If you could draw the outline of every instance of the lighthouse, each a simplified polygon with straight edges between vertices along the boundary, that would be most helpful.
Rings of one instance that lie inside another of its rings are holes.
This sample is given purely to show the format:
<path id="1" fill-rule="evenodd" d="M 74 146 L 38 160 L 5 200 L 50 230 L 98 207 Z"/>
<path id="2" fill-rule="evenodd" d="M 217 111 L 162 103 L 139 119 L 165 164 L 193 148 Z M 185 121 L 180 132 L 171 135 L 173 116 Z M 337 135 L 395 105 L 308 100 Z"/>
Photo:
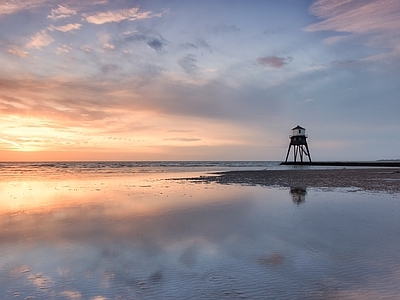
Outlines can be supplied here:
<path id="1" fill-rule="evenodd" d="M 288 137 L 290 138 L 290 142 L 285 161 L 285 163 L 287 163 L 292 145 L 293 147 L 293 153 L 294 163 L 297 163 L 297 159 L 299 156 L 300 162 L 301 163 L 303 163 L 303 158 L 304 156 L 308 157 L 309 162 L 311 162 L 311 158 L 310 153 L 307 142 L 307 136 L 305 132 L 305 128 L 302 127 L 298 125 L 292 129 L 292 134 Z"/>

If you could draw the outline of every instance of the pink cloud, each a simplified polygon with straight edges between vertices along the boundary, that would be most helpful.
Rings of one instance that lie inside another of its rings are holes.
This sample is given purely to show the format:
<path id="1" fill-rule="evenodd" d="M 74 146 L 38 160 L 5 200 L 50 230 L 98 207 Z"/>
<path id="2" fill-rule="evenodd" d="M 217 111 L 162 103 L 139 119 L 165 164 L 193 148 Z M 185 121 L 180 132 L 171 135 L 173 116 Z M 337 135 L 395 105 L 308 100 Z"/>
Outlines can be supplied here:
<path id="1" fill-rule="evenodd" d="M 9 53 L 15 56 L 20 57 L 28 57 L 29 55 L 29 53 L 20 49 L 16 48 L 10 48 L 9 50 L 8 48 L 8 53 Z"/>
<path id="2" fill-rule="evenodd" d="M 47 46 L 53 42 L 54 40 L 47 32 L 46 30 L 42 30 L 42 31 L 38 33 L 34 36 L 30 39 L 32 40 L 26 45 L 28 48 L 42 49 L 40 48 Z"/>
<path id="3" fill-rule="evenodd" d="M 324 43 L 333 44 L 346 41 L 350 38 L 358 35 L 362 35 L 368 37 L 364 40 L 366 45 L 381 48 L 389 48 L 394 49 L 393 53 L 400 48 L 400 41 L 398 37 L 400 30 L 400 1 L 390 0 L 367 0 L 361 1 L 345 0 L 317 0 L 309 9 L 310 13 L 323 20 L 314 24 L 307 26 L 304 30 L 309 32 L 326 31 L 346 32 L 352 34 L 348 36 L 335 36 L 325 39 Z"/>
<path id="4" fill-rule="evenodd" d="M 137 20 L 150 18 L 154 16 L 161 16 L 159 15 L 154 15 L 149 11 L 139 11 L 139 8 L 132 8 L 128 9 L 122 9 L 113 11 L 103 12 L 99 12 L 92 14 L 85 14 L 83 15 L 86 21 L 90 23 L 99 25 L 101 24 L 113 22 L 119 22 L 125 20 Z"/>
<path id="5" fill-rule="evenodd" d="M 23 10 L 36 8 L 36 7 L 40 6 L 48 0 L 27 0 L 25 1 L 0 1 L 0 15 L 3 15 L 12 14 Z"/>
<path id="6" fill-rule="evenodd" d="M 57 20 L 58 19 L 70 17 L 73 15 L 75 15 L 78 13 L 74 10 L 73 10 L 59 4 L 57 9 L 52 9 L 51 11 L 51 15 L 48 16 L 49 19 Z"/>
<path id="7" fill-rule="evenodd" d="M 51 31 L 53 31 L 55 30 L 63 32 L 67 32 L 80 29 L 80 28 L 82 25 L 83 24 L 75 23 L 73 24 L 69 24 L 62 26 L 56 26 L 52 25 L 49 27 L 47 28 Z"/>
<path id="8" fill-rule="evenodd" d="M 324 20 L 306 27 L 306 31 L 312 31 L 333 30 L 341 32 L 373 33 L 378 31 L 400 29 L 400 1 L 375 0 L 359 1 L 321 0 L 317 0 L 310 8 L 311 13 Z"/>
<path id="9" fill-rule="evenodd" d="M 289 63 L 293 60 L 293 58 L 289 56 L 285 58 L 286 57 L 271 56 L 268 56 L 264 57 L 259 57 L 257 60 L 259 65 L 267 66 L 275 68 L 280 68 Z"/>

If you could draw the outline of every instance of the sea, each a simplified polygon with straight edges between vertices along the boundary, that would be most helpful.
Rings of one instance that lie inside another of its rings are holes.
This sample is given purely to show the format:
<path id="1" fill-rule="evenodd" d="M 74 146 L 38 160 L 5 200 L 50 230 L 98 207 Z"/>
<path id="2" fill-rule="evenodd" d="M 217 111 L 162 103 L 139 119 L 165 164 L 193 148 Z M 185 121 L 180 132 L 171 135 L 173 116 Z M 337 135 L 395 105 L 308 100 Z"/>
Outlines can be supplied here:
<path id="1" fill-rule="evenodd" d="M 47 175 L 62 176 L 68 174 L 91 174 L 95 175 L 120 174 L 157 173 L 176 173 L 199 172 L 213 172 L 235 170 L 281 169 L 286 167 L 280 165 L 279 161 L 141 161 L 137 162 L 125 161 L 91 161 L 87 162 L 0 162 L 0 176 L 37 176 Z"/>
<path id="2" fill-rule="evenodd" d="M 322 168 L 306 166 L 282 166 L 277 162 L 259 161 L 205 162 L 42 162 L 0 163 L 0 299 L 87 299 L 94 300 L 117 299 L 396 299 L 400 293 L 400 196 L 396 194 L 361 191 L 357 189 L 299 189 L 199 182 L 185 179 L 230 170 L 289 170 L 295 168 Z"/>

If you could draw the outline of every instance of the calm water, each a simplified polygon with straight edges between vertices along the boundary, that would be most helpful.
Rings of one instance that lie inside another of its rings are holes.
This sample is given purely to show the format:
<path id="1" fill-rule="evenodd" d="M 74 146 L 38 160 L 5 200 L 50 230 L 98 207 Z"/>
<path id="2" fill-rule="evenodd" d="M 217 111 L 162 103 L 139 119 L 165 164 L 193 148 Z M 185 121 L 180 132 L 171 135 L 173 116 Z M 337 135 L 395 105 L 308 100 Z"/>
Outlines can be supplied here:
<path id="1" fill-rule="evenodd" d="M 195 183 L 168 179 L 203 174 L 214 170 L 279 168 L 276 162 L 185 163 L 96 163 L 0 164 L 0 299 L 211 299 L 396 299 L 400 293 L 400 195 L 359 193 L 349 190 L 324 191 L 311 189 L 307 191 L 265 187 Z"/>

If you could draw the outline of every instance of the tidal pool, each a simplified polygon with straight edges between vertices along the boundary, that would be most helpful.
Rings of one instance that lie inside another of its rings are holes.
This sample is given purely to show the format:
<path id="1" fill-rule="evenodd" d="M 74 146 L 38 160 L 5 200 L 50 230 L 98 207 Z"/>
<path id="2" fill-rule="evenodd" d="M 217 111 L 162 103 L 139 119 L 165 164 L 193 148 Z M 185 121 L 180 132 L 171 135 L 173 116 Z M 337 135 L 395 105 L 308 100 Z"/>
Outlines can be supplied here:
<path id="1" fill-rule="evenodd" d="M 293 187 L 292 189 L 198 183 L 176 180 L 166 180 L 159 174 L 103 176 L 78 177 L 14 179 L 0 182 L 0 298 L 35 299 L 305 299 L 391 299 L 400 295 L 400 199 L 398 195 L 376 194 L 340 190 L 326 191 Z"/>

